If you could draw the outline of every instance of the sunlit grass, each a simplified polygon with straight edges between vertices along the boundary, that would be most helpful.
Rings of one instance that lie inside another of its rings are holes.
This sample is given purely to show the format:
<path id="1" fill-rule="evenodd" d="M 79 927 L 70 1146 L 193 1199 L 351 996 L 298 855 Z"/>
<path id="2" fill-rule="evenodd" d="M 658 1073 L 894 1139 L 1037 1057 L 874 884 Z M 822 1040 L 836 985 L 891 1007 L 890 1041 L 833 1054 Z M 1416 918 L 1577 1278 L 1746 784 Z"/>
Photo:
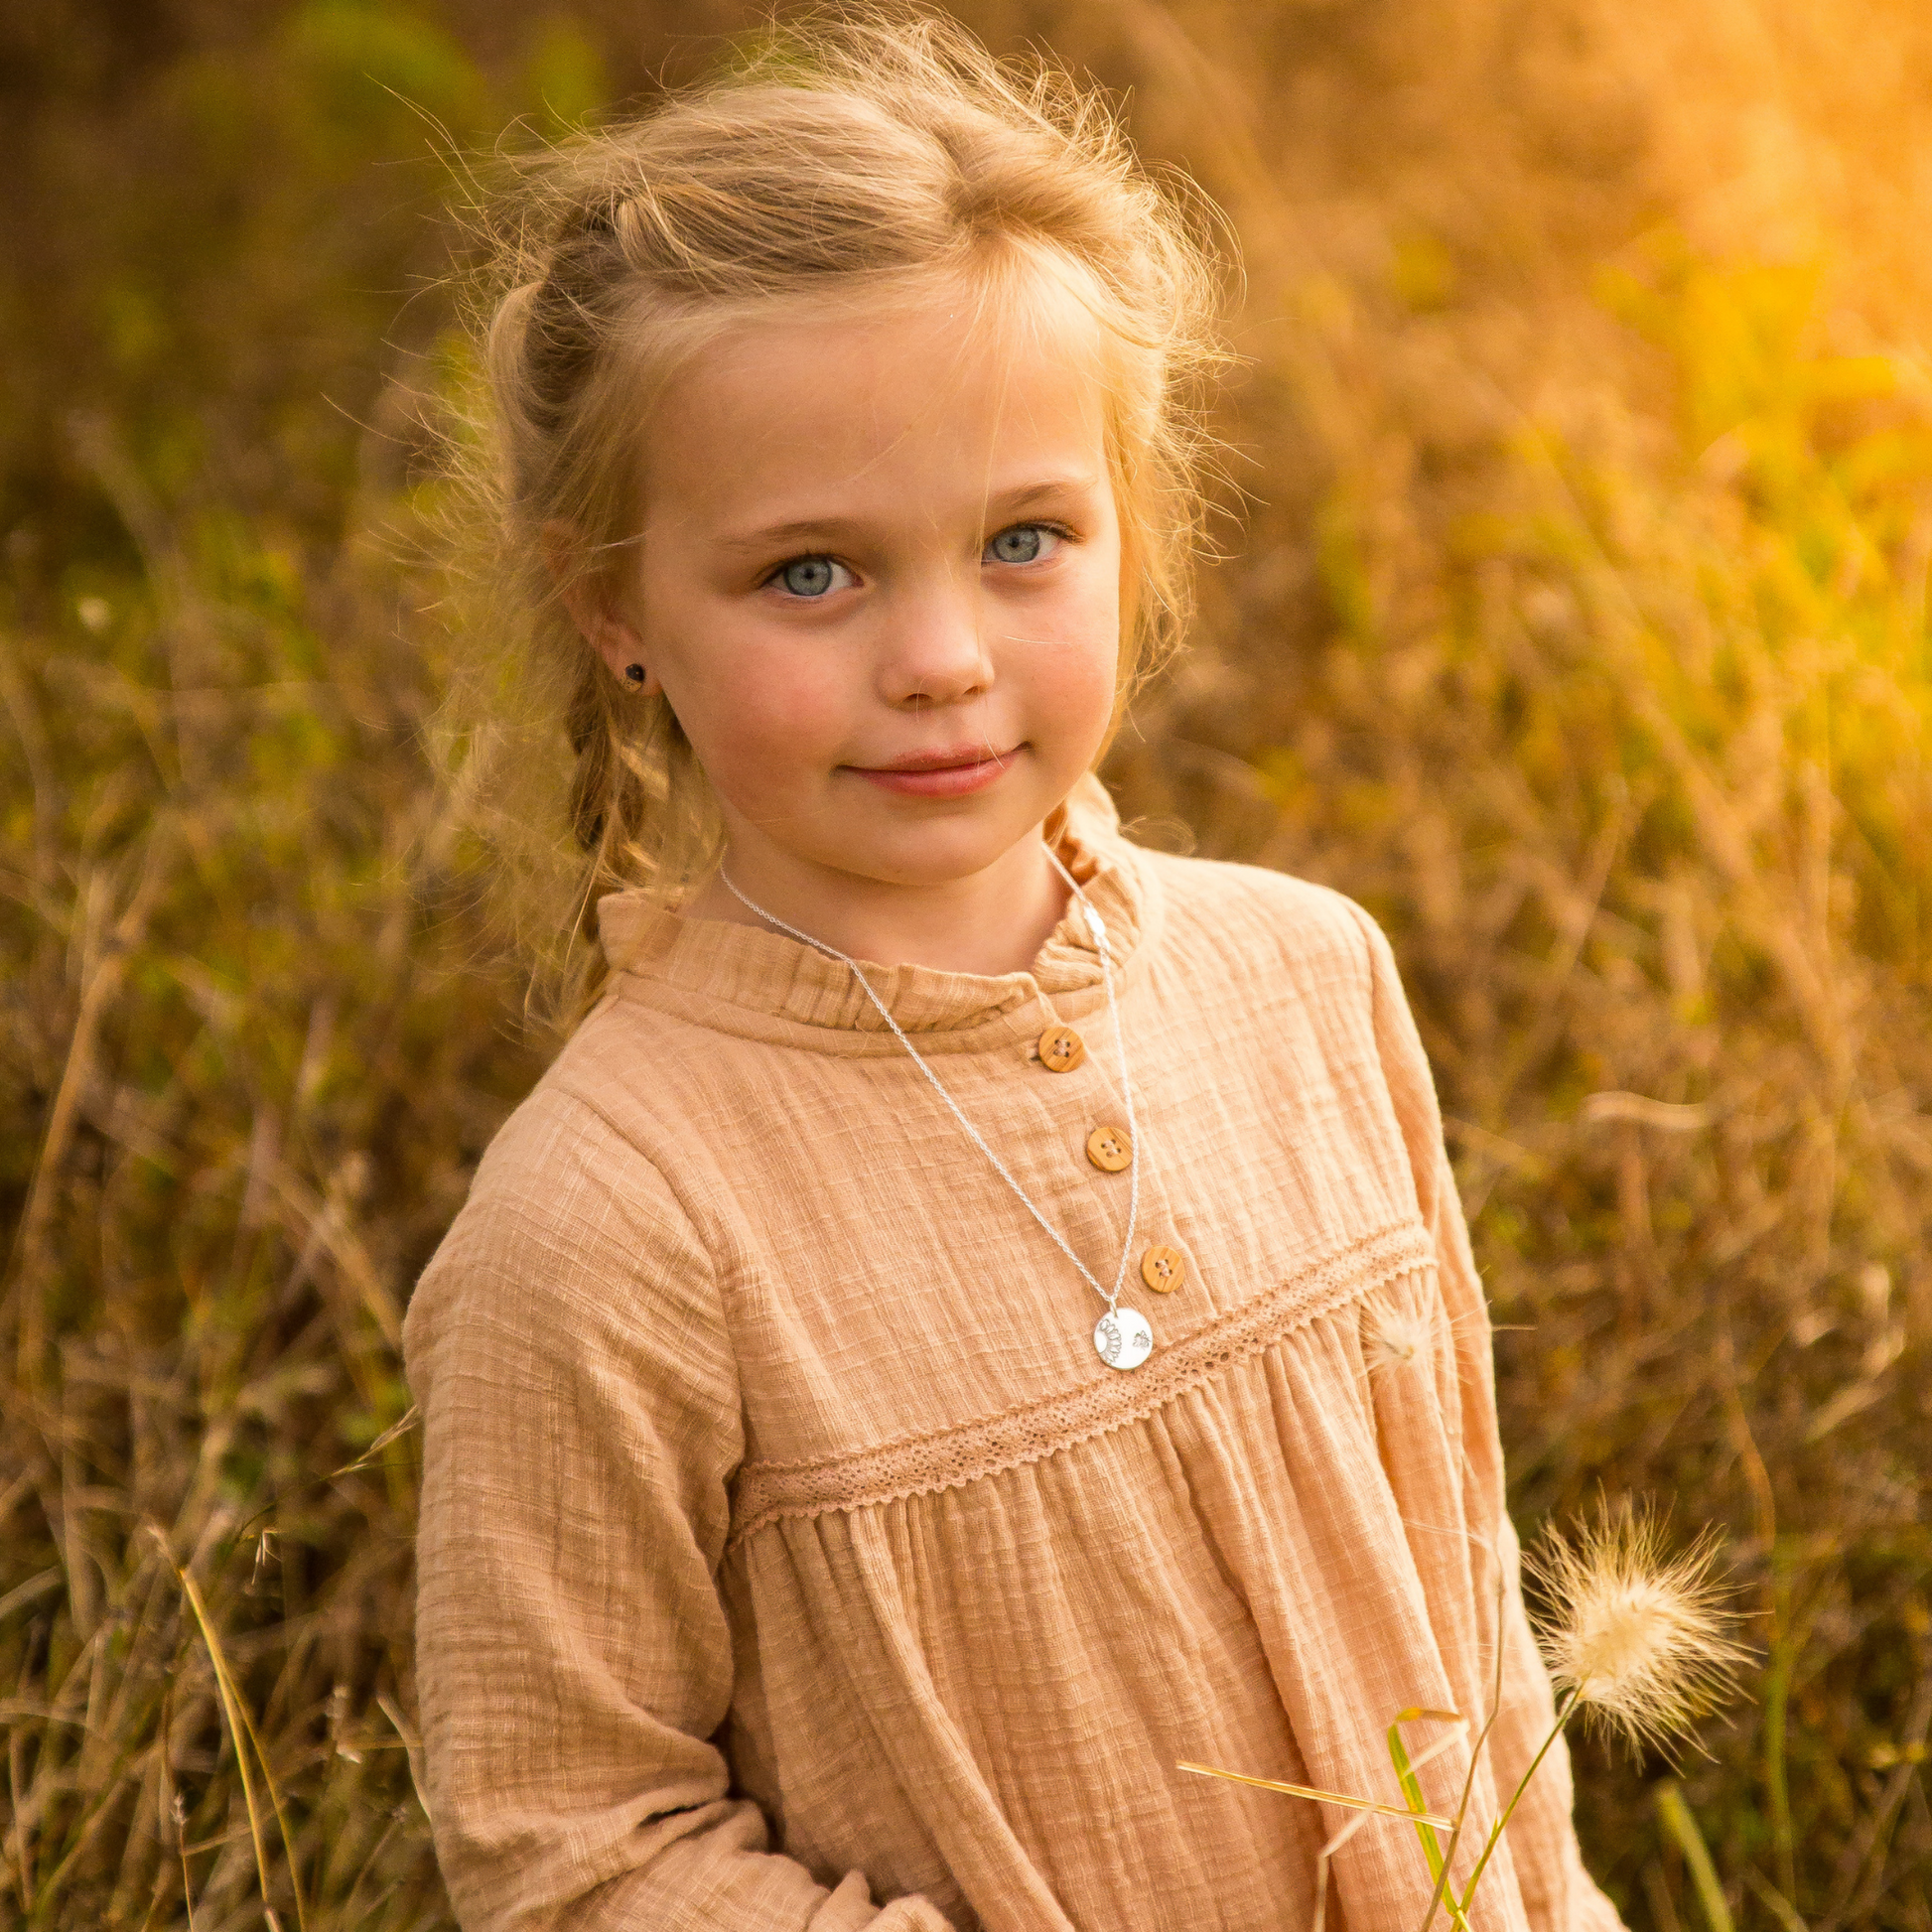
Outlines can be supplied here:
<path id="1" fill-rule="evenodd" d="M 1207 584 L 1200 649 L 1143 702 L 1108 774 L 1147 834 L 1330 880 L 1386 920 L 1425 1029 L 1498 1324 L 1499 1386 L 1521 1520 L 1580 1510 L 1599 1483 L 1723 1525 L 1760 1674 L 1681 1772 L 1580 1746 L 1581 1825 L 1633 1925 L 1926 1929 L 1932 1828 L 1921 1773 L 1932 1718 L 1924 1386 L 1932 1321 L 1932 898 L 1925 584 L 1932 553 L 1932 414 L 1920 264 L 1926 179 L 1896 106 L 1928 35 L 1906 7 L 1543 9 L 1507 28 L 1483 6 L 1242 10 L 1054 5 L 1035 24 L 1133 96 L 1137 126 L 1230 207 L 1248 262 L 1228 419 L 1249 532 Z M 424 751 L 451 649 L 422 565 L 424 401 L 451 360 L 434 210 L 448 184 L 412 100 L 468 142 L 527 109 L 545 127 L 641 80 L 665 46 L 625 18 L 592 44 L 478 0 L 433 23 L 402 8 L 290 7 L 210 44 L 47 52 L 28 105 L 46 207 L 9 251 L 4 606 L 0 606 L 0 943 L 6 993 L 0 1179 L 13 1219 L 1 1335 L 14 1382 L 0 1426 L 1 1924 L 196 1926 L 425 1926 L 445 1919 L 416 1783 L 408 1645 L 414 1451 L 395 1341 L 405 1297 L 489 1135 L 542 1059 L 476 912 L 475 872 Z"/>

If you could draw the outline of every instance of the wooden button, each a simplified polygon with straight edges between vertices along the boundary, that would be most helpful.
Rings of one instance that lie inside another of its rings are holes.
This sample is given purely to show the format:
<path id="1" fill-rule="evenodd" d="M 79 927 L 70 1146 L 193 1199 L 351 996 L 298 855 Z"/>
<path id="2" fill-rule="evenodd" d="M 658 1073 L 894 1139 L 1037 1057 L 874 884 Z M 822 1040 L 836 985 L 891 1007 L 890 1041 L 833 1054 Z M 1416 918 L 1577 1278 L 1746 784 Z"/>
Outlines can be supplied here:
<path id="1" fill-rule="evenodd" d="M 1145 1252 L 1141 1265 L 1142 1280 L 1152 1289 L 1161 1293 L 1172 1293 L 1184 1283 L 1186 1271 L 1184 1256 L 1171 1246 L 1154 1245 Z"/>
<path id="2" fill-rule="evenodd" d="M 1130 1139 L 1125 1131 L 1102 1125 L 1091 1132 L 1086 1143 L 1087 1158 L 1096 1168 L 1108 1173 L 1119 1173 L 1130 1167 L 1132 1156 Z"/>
<path id="3" fill-rule="evenodd" d="M 1069 1027 L 1055 1025 L 1047 1028 L 1039 1036 L 1037 1048 L 1041 1063 L 1051 1072 L 1064 1072 L 1076 1068 L 1084 1059 L 1086 1049 L 1080 1035 Z"/>

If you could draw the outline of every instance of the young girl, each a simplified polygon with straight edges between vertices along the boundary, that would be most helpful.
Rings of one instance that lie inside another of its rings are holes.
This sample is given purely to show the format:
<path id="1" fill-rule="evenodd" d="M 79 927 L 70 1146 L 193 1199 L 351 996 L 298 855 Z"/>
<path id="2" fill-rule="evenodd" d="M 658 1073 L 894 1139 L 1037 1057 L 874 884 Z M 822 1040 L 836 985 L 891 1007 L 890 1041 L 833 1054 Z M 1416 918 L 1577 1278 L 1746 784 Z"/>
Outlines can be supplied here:
<path id="1" fill-rule="evenodd" d="M 426 1419 L 418 1662 L 431 1810 L 442 1863 L 464 1927 L 1048 1932 L 1307 1926 L 1323 1843 L 1347 1813 L 1176 1770 L 1181 1758 L 1398 1803 L 1383 1735 L 1407 1706 L 1485 1715 L 1501 1646 L 1501 1709 L 1480 1757 L 1460 1871 L 1551 1720 L 1551 1695 L 1524 1622 L 1503 1489 L 1484 1314 L 1424 1060 L 1385 940 L 1347 899 L 1270 872 L 1157 855 L 1128 843 L 1093 772 L 1142 657 L 1173 630 L 1198 514 L 1190 393 L 1206 355 L 1204 254 L 1098 106 L 1062 81 L 1014 79 L 954 29 L 879 20 L 806 30 L 703 88 L 549 156 L 509 224 L 510 277 L 487 340 L 503 456 L 503 554 L 529 591 L 529 643 L 563 680 L 553 728 L 576 749 L 571 807 L 609 979 L 552 1069 L 497 1137 L 409 1310 L 407 1367 Z M 1482 1924 L 1559 1932 L 1616 1924 L 1579 1863 L 1561 1746 L 1542 1767 L 1483 1884 Z M 1371 1822 L 1334 1858 L 1328 1923 L 1363 1932 L 1419 1927 L 1432 1889 L 1410 1827 Z M 1469 1760 L 1460 1744 L 1423 1774 L 1431 1802 L 1452 1810 Z"/>

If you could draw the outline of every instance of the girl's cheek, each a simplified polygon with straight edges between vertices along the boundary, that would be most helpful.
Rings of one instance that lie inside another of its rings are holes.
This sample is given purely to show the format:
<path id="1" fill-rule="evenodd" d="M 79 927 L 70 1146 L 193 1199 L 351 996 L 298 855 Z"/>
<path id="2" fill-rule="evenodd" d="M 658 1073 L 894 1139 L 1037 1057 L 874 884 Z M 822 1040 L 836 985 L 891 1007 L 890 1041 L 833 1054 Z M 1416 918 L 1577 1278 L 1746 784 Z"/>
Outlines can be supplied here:
<path id="1" fill-rule="evenodd" d="M 1071 614 L 1056 635 L 1036 636 L 1024 647 L 1036 699 L 1069 726 L 1100 720 L 1097 729 L 1103 730 L 1114 705 L 1121 653 L 1117 599 L 1097 597 L 1088 605 Z"/>
<path id="2" fill-rule="evenodd" d="M 736 674 L 709 689 L 701 733 L 711 743 L 707 765 L 719 779 L 728 776 L 748 789 L 769 793 L 823 769 L 849 735 L 847 713 L 826 675 L 808 676 L 793 662 L 753 657 L 738 664 Z M 703 759 L 707 749 L 693 740 Z"/>

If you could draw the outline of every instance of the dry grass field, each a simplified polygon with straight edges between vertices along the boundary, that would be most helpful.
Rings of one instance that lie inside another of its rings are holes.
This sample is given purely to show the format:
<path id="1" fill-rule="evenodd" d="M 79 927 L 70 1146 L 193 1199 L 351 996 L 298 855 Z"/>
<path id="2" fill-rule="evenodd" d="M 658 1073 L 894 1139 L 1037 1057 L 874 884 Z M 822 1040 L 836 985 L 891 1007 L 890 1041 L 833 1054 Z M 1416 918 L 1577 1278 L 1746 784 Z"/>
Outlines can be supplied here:
<path id="1" fill-rule="evenodd" d="M 1589 1857 L 1635 1928 L 1932 1932 L 1932 780 L 1926 597 L 1932 540 L 1932 14 L 1911 0 L 1043 0 L 958 9 L 1001 47 L 1037 36 L 1123 93 L 1147 154 L 1194 173 L 1240 235 L 1222 542 L 1193 649 L 1145 694 L 1107 774 L 1146 839 L 1288 868 L 1350 891 L 1388 925 L 1426 1031 L 1496 1317 L 1505 1427 L 1524 1536 L 1606 1492 L 1654 1496 L 1684 1534 L 1717 1523 L 1758 1664 L 1680 1768 L 1582 1742 L 1580 1817 Z M 400 1310 L 488 1137 L 543 1062 L 515 978 L 479 917 L 478 860 L 435 781 L 428 746 L 454 652 L 423 537 L 438 497 L 426 425 L 452 368 L 444 145 L 540 136 L 693 67 L 752 11 L 720 0 L 595 0 L 543 17 L 500 0 L 21 0 L 0 24 L 0 1195 L 6 1214 L 0 1428 L 0 1926 L 405 1928 L 449 1923 L 411 1774 L 410 1553 L 415 1452 L 396 1347 Z M 1709 1888 L 1667 1818 L 1689 1815 L 1716 1870 Z"/>

